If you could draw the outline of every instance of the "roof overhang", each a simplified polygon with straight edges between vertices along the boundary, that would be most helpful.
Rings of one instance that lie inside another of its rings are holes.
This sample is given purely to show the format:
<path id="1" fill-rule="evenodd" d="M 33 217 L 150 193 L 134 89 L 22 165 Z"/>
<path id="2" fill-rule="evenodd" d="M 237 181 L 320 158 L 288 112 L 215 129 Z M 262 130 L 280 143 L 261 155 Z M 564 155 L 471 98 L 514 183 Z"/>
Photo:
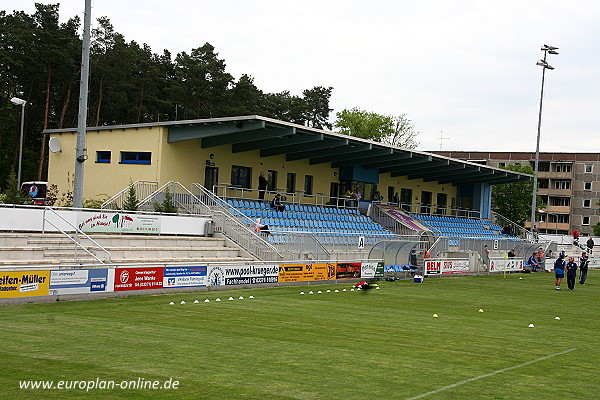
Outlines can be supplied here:
<path id="1" fill-rule="evenodd" d="M 421 179 L 442 183 L 461 184 L 471 184 L 482 183 L 497 184 L 527 181 L 531 179 L 531 175 L 514 172 L 430 153 L 401 148 L 381 143 L 290 123 L 256 115 L 249 116 L 218 118 L 96 127 L 88 128 L 88 131 L 135 129 L 151 127 L 162 127 L 167 129 L 167 143 L 200 139 L 200 148 L 210 148 L 231 144 L 233 153 L 252 151 L 259 151 L 260 157 L 285 156 L 286 161 L 307 160 L 311 164 L 331 163 L 332 168 L 350 167 L 360 165 L 367 169 L 376 169 L 381 173 L 390 173 L 392 177 L 405 176 L 409 179 Z M 47 130 L 43 133 L 54 133 L 75 132 L 75 128 L 55 130 Z"/>

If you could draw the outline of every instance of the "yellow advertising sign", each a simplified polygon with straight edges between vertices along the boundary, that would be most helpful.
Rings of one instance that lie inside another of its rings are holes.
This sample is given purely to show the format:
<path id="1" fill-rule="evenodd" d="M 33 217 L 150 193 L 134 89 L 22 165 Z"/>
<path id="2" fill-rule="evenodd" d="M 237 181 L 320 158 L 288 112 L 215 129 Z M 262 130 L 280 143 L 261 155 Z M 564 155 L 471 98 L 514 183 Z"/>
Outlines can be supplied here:
<path id="1" fill-rule="evenodd" d="M 0 298 L 26 297 L 33 296 L 47 296 L 49 293 L 49 281 L 50 271 L 12 271 L 8 272 L 0 272 Z"/>
<path id="2" fill-rule="evenodd" d="M 326 263 L 328 264 L 281 264 L 279 267 L 279 282 L 315 281 L 318 280 L 332 280 L 336 279 L 336 264 Z"/>

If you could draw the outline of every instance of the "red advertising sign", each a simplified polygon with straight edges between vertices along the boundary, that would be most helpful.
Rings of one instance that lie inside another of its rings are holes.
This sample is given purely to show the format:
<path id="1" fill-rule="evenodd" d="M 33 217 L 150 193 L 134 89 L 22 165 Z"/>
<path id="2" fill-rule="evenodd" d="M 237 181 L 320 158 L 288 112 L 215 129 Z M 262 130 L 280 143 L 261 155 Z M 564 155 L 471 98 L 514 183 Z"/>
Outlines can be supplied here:
<path id="1" fill-rule="evenodd" d="M 426 275 L 439 274 L 440 274 L 441 270 L 441 265 L 443 264 L 439 261 L 425 261 L 425 267 L 426 265 L 425 271 Z"/>
<path id="2" fill-rule="evenodd" d="M 114 283 L 114 291 L 136 290 L 153 289 L 163 288 L 163 267 L 151 267 L 149 268 L 117 268 L 115 272 Z"/>

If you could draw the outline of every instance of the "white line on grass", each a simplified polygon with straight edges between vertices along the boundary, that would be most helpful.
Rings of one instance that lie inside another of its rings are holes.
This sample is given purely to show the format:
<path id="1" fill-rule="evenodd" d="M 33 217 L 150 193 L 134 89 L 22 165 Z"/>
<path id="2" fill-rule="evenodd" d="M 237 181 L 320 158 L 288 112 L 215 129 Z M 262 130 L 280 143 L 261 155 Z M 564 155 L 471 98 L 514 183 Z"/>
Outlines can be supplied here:
<path id="1" fill-rule="evenodd" d="M 492 376 L 508 371 L 526 366 L 531 364 L 574 351 L 577 348 L 572 348 L 565 351 L 549 355 L 533 360 L 517 365 L 505 368 L 485 374 L 458 382 L 435 390 L 412 397 L 406 400 L 414 400 L 423 398 L 427 396 L 441 392 L 470 382 Z"/>

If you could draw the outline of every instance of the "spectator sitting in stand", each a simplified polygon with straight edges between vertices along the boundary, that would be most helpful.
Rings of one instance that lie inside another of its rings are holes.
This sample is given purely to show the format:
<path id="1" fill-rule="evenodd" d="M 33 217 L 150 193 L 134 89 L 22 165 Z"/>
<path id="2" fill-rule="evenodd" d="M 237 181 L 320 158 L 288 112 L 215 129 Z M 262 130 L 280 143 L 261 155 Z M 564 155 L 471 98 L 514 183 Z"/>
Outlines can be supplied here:
<path id="1" fill-rule="evenodd" d="M 516 256 L 514 249 L 510 249 L 512 250 L 509 250 L 508 255 L 507 253 L 508 258 L 515 258 Z"/>
<path id="2" fill-rule="evenodd" d="M 281 203 L 281 195 L 278 193 L 277 193 L 271 202 L 270 207 L 278 211 L 283 211 L 285 210 L 285 206 Z"/>

